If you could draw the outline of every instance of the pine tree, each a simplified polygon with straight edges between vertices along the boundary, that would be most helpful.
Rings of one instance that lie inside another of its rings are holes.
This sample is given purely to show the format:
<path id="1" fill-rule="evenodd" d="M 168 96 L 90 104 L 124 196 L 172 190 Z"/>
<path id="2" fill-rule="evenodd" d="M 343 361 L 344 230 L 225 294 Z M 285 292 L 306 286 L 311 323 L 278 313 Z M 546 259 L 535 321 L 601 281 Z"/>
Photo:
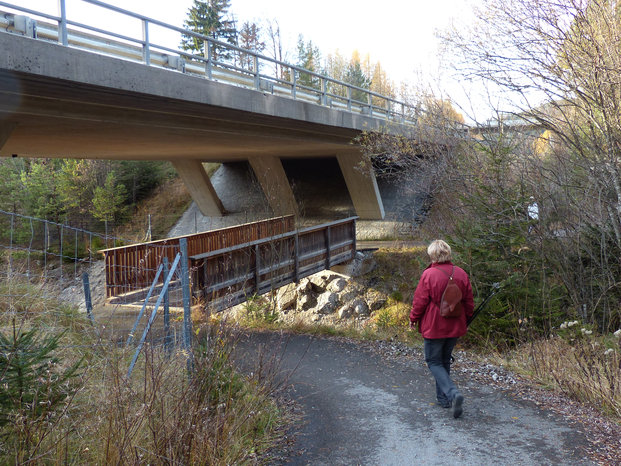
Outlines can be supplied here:
<path id="1" fill-rule="evenodd" d="M 298 42 L 297 46 L 298 56 L 297 66 L 314 73 L 321 73 L 321 54 L 319 48 L 314 45 L 312 41 L 304 42 L 304 38 L 301 34 L 298 38 Z M 302 85 L 316 89 L 321 89 L 321 84 L 320 79 L 312 74 L 301 72 L 298 78 L 298 82 Z"/>
<path id="2" fill-rule="evenodd" d="M 0 430 L 10 430 L 11 434 L 18 433 L 19 449 L 24 458 L 28 458 L 29 452 L 36 444 L 39 431 L 36 426 L 51 423 L 56 412 L 62 409 L 76 389 L 70 382 L 77 376 L 82 359 L 68 367 L 63 368 L 61 362 L 56 354 L 60 340 L 65 332 L 55 335 L 42 335 L 42 330 L 36 326 L 24 332 L 13 319 L 12 332 L 8 335 L 0 331 L 0 373 L 2 380 L 0 387 Z"/>
<path id="3" fill-rule="evenodd" d="M 234 20 L 227 17 L 230 6 L 230 0 L 210 0 L 204 1 L 198 0 L 194 0 L 193 6 L 188 11 L 188 16 L 184 23 L 184 27 L 202 35 L 207 36 L 232 45 L 236 45 L 237 39 L 237 32 Z M 188 35 L 182 35 L 181 49 L 204 56 L 205 50 L 205 45 L 203 39 Z M 224 47 L 218 46 L 212 48 L 212 57 L 215 61 L 230 59 L 232 56 L 232 52 Z"/>
<path id="4" fill-rule="evenodd" d="M 116 218 L 124 211 L 123 204 L 126 197 L 126 191 L 123 185 L 117 183 L 115 171 L 111 171 L 107 176 L 104 186 L 100 186 L 96 187 L 94 193 L 92 201 L 92 208 L 91 212 L 94 217 L 105 222 L 113 221 Z"/>
<path id="5" fill-rule="evenodd" d="M 362 89 L 369 89 L 371 81 L 369 77 L 364 72 L 361 63 L 359 51 L 354 51 L 345 76 L 345 82 Z M 364 103 L 368 103 L 368 94 L 360 90 L 352 90 L 352 99 Z"/>

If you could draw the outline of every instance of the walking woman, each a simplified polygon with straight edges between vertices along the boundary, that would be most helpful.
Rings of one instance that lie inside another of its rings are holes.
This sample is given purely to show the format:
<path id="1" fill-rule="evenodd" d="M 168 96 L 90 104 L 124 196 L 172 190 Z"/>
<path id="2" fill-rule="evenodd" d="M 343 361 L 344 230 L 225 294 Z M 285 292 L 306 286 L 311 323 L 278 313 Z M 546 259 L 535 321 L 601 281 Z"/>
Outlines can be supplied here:
<path id="1" fill-rule="evenodd" d="M 417 324 L 424 339 L 425 360 L 436 381 L 436 394 L 438 404 L 445 408 L 453 407 L 453 416 L 457 418 L 462 415 L 464 398 L 450 377 L 451 356 L 457 340 L 467 332 L 467 318 L 473 315 L 474 303 L 472 289 L 468 275 L 463 269 L 451 263 L 451 247 L 444 240 L 435 240 L 429 246 L 427 250 L 431 263 L 423 272 L 414 294 L 413 304 L 410 316 L 410 328 Z M 461 311 L 457 311 L 458 316 L 442 317 L 440 309 L 443 294 L 450 280 L 456 284 L 461 292 Z"/>

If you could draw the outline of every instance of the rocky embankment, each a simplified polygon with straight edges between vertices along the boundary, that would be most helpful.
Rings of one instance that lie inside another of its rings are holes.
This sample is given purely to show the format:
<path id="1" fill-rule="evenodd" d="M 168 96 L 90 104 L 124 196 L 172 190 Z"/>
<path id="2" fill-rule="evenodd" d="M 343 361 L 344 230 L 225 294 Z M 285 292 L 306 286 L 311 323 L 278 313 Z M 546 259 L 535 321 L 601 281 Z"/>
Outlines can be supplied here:
<path id="1" fill-rule="evenodd" d="M 337 267 L 332 270 L 326 270 L 280 288 L 273 293 L 270 303 L 278 315 L 278 320 L 286 324 L 293 324 L 299 322 L 310 324 L 338 325 L 364 322 L 371 316 L 373 312 L 383 307 L 388 299 L 386 295 L 369 287 L 360 277 L 369 272 L 376 266 L 372 254 L 357 252 L 355 261 L 345 266 Z M 226 318 L 242 319 L 247 311 L 244 303 L 223 312 Z"/>

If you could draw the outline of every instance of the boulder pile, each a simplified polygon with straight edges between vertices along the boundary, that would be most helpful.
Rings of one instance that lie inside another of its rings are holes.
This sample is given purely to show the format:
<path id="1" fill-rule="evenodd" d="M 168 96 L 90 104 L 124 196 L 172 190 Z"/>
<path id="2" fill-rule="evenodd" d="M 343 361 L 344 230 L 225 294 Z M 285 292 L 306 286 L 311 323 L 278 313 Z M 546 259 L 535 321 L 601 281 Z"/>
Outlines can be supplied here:
<path id="1" fill-rule="evenodd" d="M 274 292 L 271 297 L 265 297 L 266 305 L 272 306 L 281 322 L 291 324 L 298 322 L 312 323 L 335 324 L 357 321 L 363 321 L 369 318 L 373 312 L 381 308 L 385 305 L 387 298 L 384 294 L 365 286 L 364 282 L 355 278 L 368 272 L 374 268 L 375 264 L 372 257 L 358 253 L 356 259 L 344 268 L 338 269 L 348 273 L 332 270 L 326 270 L 280 288 Z M 233 318 L 239 318 L 243 316 L 245 311 L 245 305 L 241 304 L 225 312 L 225 316 Z"/>

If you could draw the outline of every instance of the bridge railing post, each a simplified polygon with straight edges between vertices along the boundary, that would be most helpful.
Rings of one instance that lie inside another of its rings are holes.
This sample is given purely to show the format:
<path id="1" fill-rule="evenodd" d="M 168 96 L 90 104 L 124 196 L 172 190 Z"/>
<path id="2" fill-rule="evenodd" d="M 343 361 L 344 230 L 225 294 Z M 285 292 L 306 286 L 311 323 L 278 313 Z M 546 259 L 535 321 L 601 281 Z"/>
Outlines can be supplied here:
<path id="1" fill-rule="evenodd" d="M 297 70 L 295 69 L 291 69 L 292 75 L 292 98 L 295 99 L 296 99 L 297 78 Z"/>
<path id="2" fill-rule="evenodd" d="M 143 60 L 146 65 L 150 65 L 150 53 L 149 30 L 149 24 L 148 20 L 144 19 L 142 20 L 143 38 Z"/>
<path id="3" fill-rule="evenodd" d="M 59 29 L 59 41 L 62 45 L 67 46 L 68 44 L 67 26 L 67 22 L 66 7 L 65 0 L 58 0 L 60 21 L 58 25 Z"/>
<path id="4" fill-rule="evenodd" d="M 253 58 L 254 75 L 255 85 L 256 90 L 260 90 L 260 84 L 259 63 L 259 59 L 257 55 L 254 55 Z"/>
<path id="5" fill-rule="evenodd" d="M 327 80 L 325 77 L 321 77 L 321 83 L 322 91 L 321 104 L 325 106 L 327 106 Z"/>
<path id="6" fill-rule="evenodd" d="M 371 94 L 367 92 L 367 97 L 369 113 L 369 117 L 373 115 L 373 105 L 372 96 Z"/>
<path id="7" fill-rule="evenodd" d="M 348 86 L 347 89 L 347 107 L 350 112 L 352 109 L 352 91 L 351 87 Z"/>
<path id="8" fill-rule="evenodd" d="M 207 79 L 211 80 L 212 78 L 212 49 L 211 42 L 208 40 L 204 40 L 204 55 L 206 59 L 205 66 L 205 72 Z"/>

